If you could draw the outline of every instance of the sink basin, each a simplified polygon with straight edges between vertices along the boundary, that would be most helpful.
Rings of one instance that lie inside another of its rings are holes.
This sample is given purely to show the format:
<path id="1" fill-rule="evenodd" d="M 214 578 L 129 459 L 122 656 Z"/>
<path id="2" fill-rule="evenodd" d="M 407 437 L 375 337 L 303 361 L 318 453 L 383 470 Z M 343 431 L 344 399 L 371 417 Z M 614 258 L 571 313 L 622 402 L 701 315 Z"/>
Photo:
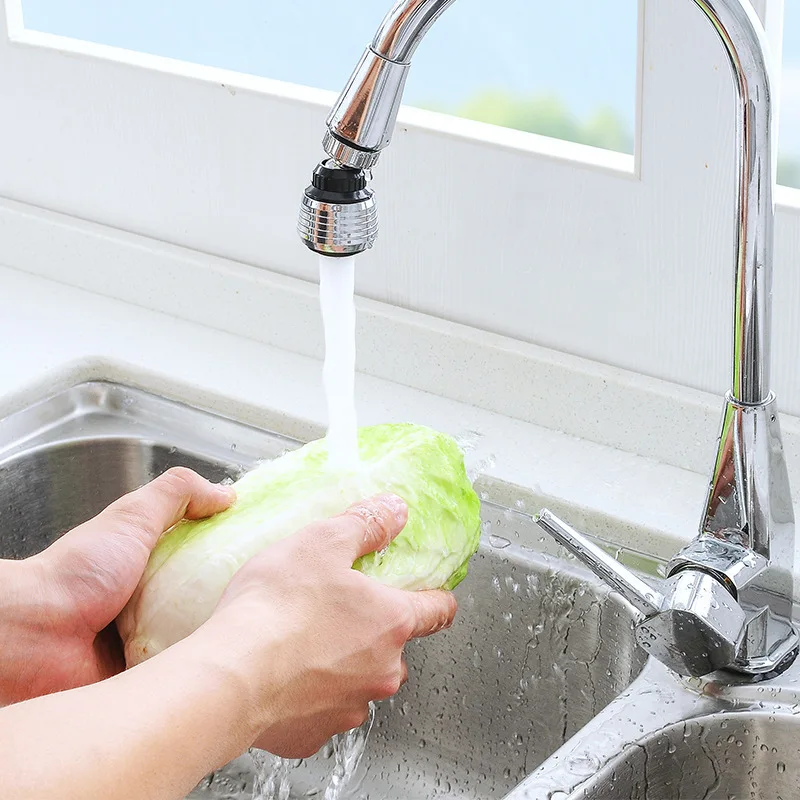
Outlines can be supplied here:
<path id="1" fill-rule="evenodd" d="M 702 717 L 670 726 L 632 747 L 608 764 L 574 796 L 574 800 L 648 800 L 686 800 L 693 797 L 709 800 L 789 800 L 800 796 L 800 720 L 788 714 L 759 712 L 755 713 L 726 713 Z"/>
<path id="2" fill-rule="evenodd" d="M 352 796 L 378 799 L 427 800 L 431 798 L 468 798 L 478 800 L 501 798 L 626 687 L 644 661 L 631 640 L 630 619 L 618 602 L 597 585 L 586 585 L 582 577 L 509 547 L 502 554 L 486 543 L 471 564 L 470 575 L 456 591 L 461 611 L 454 627 L 440 636 L 410 644 L 407 650 L 410 680 L 395 698 L 379 705 L 363 762 L 352 783 L 359 788 Z M 292 771 L 293 798 L 306 797 L 316 789 L 322 797 L 332 766 L 329 752 L 324 752 Z M 229 789 L 239 784 L 242 798 L 249 797 L 250 763 L 240 762 L 208 780 L 208 786 L 197 790 L 191 799 L 240 797 Z"/>
<path id="3" fill-rule="evenodd" d="M 236 477 L 260 459 L 272 458 L 296 444 L 287 439 L 132 390 L 106 383 L 89 383 L 75 387 L 0 421 L 0 509 L 0 558 L 21 558 L 38 552 L 64 532 L 93 516 L 118 497 L 141 485 L 172 466 L 186 465 L 213 480 Z"/>
<path id="4" fill-rule="evenodd" d="M 352 797 L 405 800 L 448 798 L 487 800 L 503 797 L 608 705 L 640 673 L 646 658 L 633 644 L 631 611 L 588 573 L 536 550 L 539 534 L 529 517 L 486 501 L 482 512 L 493 533 L 484 538 L 466 581 L 457 589 L 461 612 L 452 631 L 411 644 L 408 649 L 410 680 L 397 697 L 379 705 Z M 0 558 L 20 558 L 39 551 L 63 532 L 92 516 L 114 499 L 174 465 L 186 465 L 211 478 L 235 477 L 260 459 L 274 457 L 297 442 L 134 390 L 107 383 L 88 383 L 69 390 L 0 421 Z M 203 781 L 190 798 L 248 798 L 254 774 L 246 756 Z M 328 750 L 294 768 L 292 797 L 322 796 L 332 765 Z"/>

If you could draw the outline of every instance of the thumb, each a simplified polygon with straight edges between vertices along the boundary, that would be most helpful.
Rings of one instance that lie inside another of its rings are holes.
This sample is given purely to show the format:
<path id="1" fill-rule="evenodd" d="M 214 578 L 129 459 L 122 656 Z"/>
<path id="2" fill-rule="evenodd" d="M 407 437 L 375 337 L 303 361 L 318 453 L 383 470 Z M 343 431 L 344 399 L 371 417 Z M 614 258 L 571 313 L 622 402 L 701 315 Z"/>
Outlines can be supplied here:
<path id="1" fill-rule="evenodd" d="M 228 508 L 235 499 L 235 490 L 230 486 L 213 484 L 188 468 L 177 467 L 169 470 L 151 482 L 117 500 L 92 519 L 71 531 L 52 545 L 50 550 L 56 552 L 66 547 L 72 550 L 95 546 L 99 537 L 115 536 L 126 538 L 138 548 L 143 548 L 148 555 L 164 532 L 183 519 L 199 519 L 211 516 Z"/>
<path id="2" fill-rule="evenodd" d="M 96 519 L 106 528 L 115 529 L 121 524 L 132 531 L 149 549 L 153 548 L 162 534 L 183 519 L 203 519 L 227 509 L 235 500 L 236 494 L 232 486 L 212 483 L 188 468 L 174 467 L 144 486 L 124 496 L 106 508 Z"/>
<path id="3" fill-rule="evenodd" d="M 323 536 L 327 540 L 333 552 L 340 556 L 351 566 L 360 557 L 386 547 L 403 529 L 408 519 L 408 507 L 402 499 L 392 494 L 388 494 L 366 499 L 351 506 L 343 513 L 326 521 L 315 523 L 304 530 L 305 535 L 313 537 L 318 543 Z"/>

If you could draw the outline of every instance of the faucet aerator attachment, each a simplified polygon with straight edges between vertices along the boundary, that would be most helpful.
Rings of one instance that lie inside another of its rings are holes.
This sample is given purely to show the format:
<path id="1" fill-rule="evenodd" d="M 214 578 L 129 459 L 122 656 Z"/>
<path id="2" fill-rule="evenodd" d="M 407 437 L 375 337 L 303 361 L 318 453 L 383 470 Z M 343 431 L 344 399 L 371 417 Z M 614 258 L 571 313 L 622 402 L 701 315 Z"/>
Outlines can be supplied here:
<path id="1" fill-rule="evenodd" d="M 302 199 L 298 223 L 298 233 L 307 247 L 318 254 L 333 257 L 349 257 L 365 251 L 373 246 L 378 234 L 378 222 L 377 209 L 373 193 L 368 187 L 365 171 L 344 166 L 332 159 L 327 159 L 319 164 L 314 171 L 311 184 L 305 191 Z"/>

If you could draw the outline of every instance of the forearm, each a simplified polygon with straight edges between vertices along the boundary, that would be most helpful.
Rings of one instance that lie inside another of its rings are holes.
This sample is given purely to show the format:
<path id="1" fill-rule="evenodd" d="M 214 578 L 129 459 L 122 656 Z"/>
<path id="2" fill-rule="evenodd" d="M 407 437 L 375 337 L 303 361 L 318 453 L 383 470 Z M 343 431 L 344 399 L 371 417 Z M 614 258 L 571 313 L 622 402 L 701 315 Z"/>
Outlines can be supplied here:
<path id="1" fill-rule="evenodd" d="M 135 669 L 94 685 L 42 697 L 0 710 L 0 796 L 24 800 L 107 800 L 110 796 L 118 800 L 180 800 L 207 773 L 240 754 L 253 740 L 257 731 L 252 730 L 251 697 L 247 685 L 216 658 L 206 656 L 209 647 L 202 631 Z"/>

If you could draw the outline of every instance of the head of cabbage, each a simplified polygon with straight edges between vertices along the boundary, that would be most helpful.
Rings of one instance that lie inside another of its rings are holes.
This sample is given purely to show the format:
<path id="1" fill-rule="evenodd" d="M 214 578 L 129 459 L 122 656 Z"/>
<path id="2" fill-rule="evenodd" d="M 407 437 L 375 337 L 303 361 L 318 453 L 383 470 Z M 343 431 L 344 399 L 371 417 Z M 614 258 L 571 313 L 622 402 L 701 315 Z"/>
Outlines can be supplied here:
<path id="1" fill-rule="evenodd" d="M 466 576 L 468 561 L 478 548 L 480 529 L 480 504 L 465 470 L 463 456 L 454 439 L 428 428 L 407 424 L 389 424 L 359 429 L 359 464 L 345 470 L 329 464 L 326 440 L 318 440 L 254 469 L 236 482 L 237 500 L 230 509 L 204 521 L 183 521 L 164 534 L 154 550 L 138 587 L 117 621 L 129 667 L 147 659 L 198 629 L 210 616 L 237 569 L 263 549 L 315 521 L 337 515 L 356 502 L 387 491 L 398 495 L 408 504 L 408 522 L 398 537 L 384 550 L 360 558 L 353 567 L 389 586 L 410 590 L 453 588 Z"/>

